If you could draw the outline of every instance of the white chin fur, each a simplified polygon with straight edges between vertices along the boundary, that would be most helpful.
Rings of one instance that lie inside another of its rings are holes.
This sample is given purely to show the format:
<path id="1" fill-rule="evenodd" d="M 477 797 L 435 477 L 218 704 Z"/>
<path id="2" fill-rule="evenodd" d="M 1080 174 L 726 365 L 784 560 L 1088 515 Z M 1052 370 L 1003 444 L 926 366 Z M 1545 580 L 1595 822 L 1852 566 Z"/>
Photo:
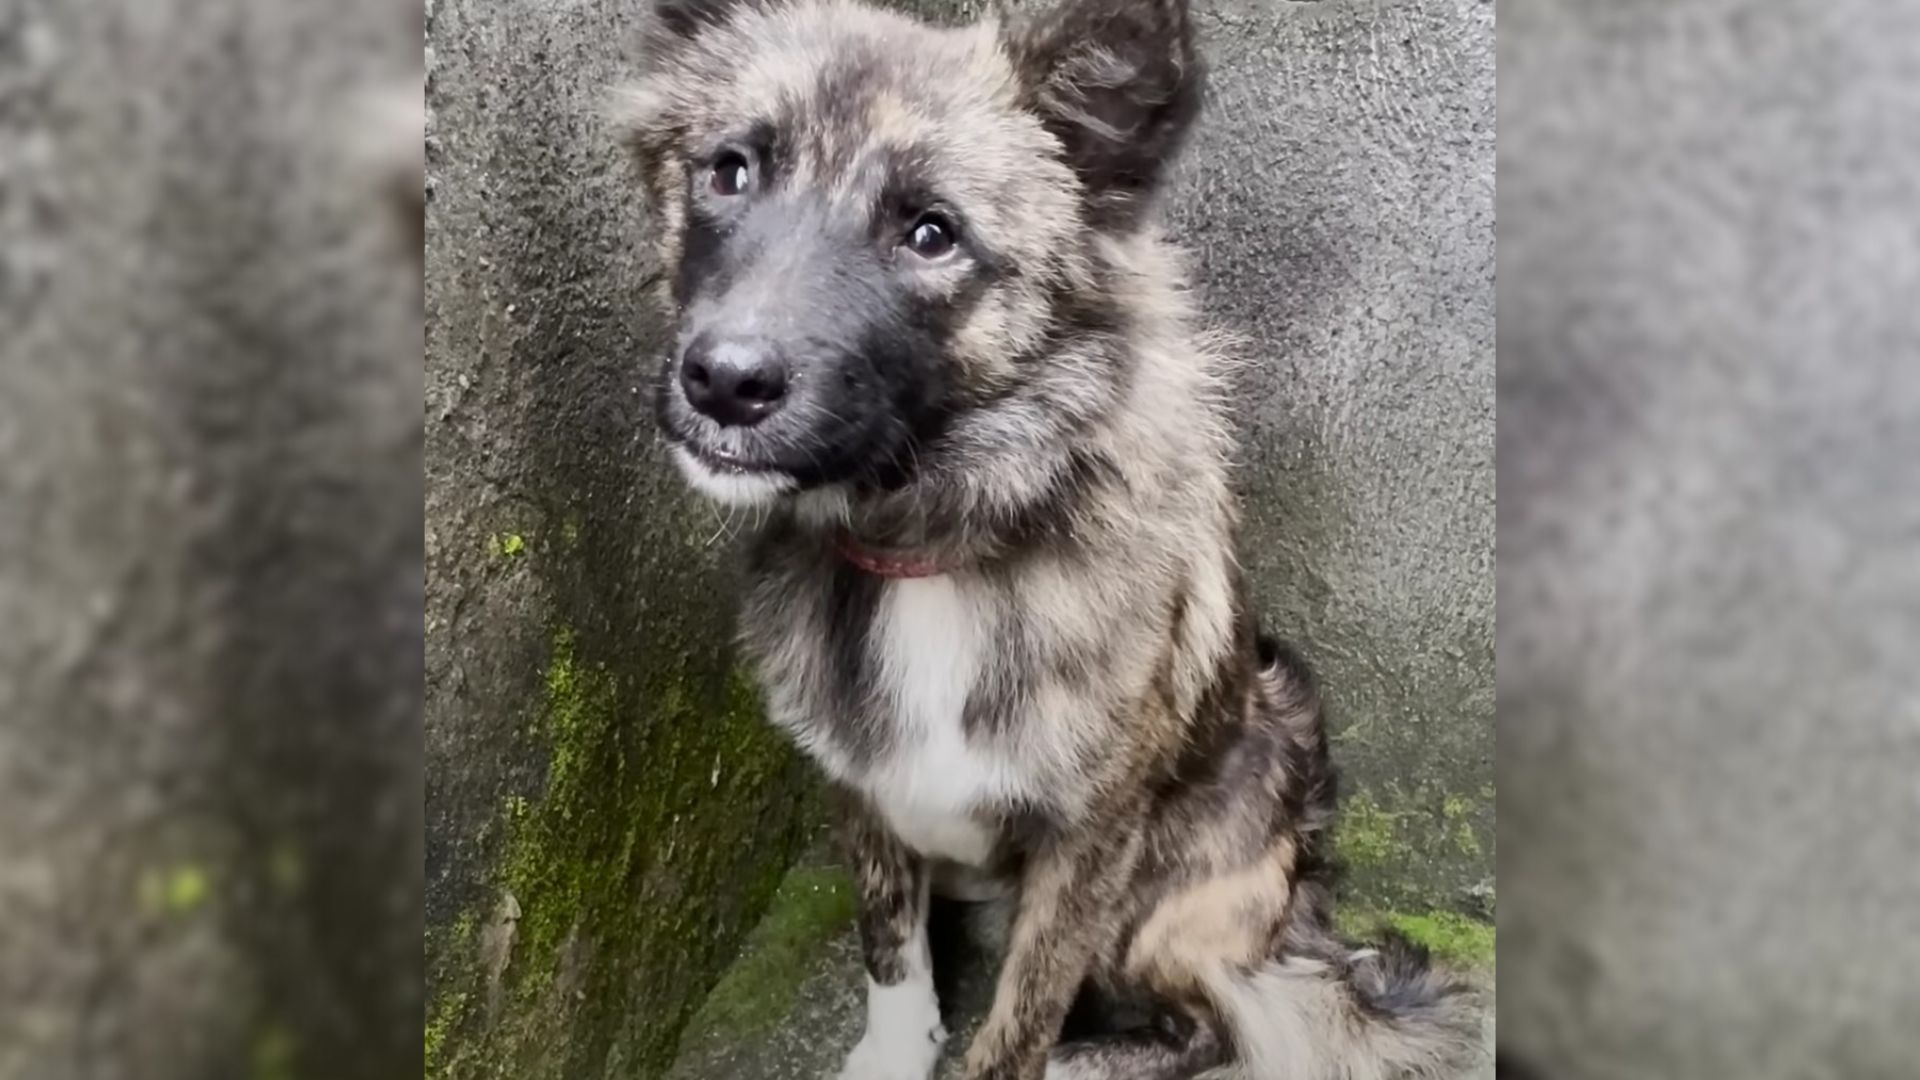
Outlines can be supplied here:
<path id="1" fill-rule="evenodd" d="M 674 461 L 694 489 L 709 498 L 726 505 L 744 507 L 764 506 L 795 490 L 798 485 L 790 475 L 776 472 L 735 473 L 718 470 L 706 464 L 685 448 L 675 446 L 672 453 Z"/>

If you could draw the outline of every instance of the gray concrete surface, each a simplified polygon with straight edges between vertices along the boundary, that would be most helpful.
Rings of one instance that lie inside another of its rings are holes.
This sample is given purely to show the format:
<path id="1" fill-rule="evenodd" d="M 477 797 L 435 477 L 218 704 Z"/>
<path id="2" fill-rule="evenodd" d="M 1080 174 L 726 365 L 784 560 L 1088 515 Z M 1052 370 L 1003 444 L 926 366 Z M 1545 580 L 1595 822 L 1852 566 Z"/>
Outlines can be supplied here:
<path id="1" fill-rule="evenodd" d="M 1511 4 L 1501 25 L 1500 680 L 1502 1039 L 1544 1078 L 1895 1078 L 1915 1075 L 1920 1007 L 1920 697 L 1913 671 L 1920 640 L 1920 238 L 1913 225 L 1920 155 L 1908 134 L 1920 129 L 1920 9 L 1860 2 L 1675 2 L 1659 4 Z"/>
<path id="2" fill-rule="evenodd" d="M 564 840 L 557 854 L 525 838 L 556 832 L 549 792 L 574 761 L 643 761 L 673 791 L 737 760 L 723 728 L 730 601 L 727 526 L 664 469 L 645 414 L 645 371 L 662 329 L 640 297 L 654 273 L 639 245 L 643 209 L 597 109 L 603 88 L 627 71 L 638 0 L 438 0 L 429 7 L 429 233 L 427 243 L 427 672 L 430 1067 L 462 1074 L 484 1060 L 526 1074 L 649 1074 L 765 891 L 749 868 L 776 868 L 786 847 L 755 815 L 788 799 L 787 774 L 767 789 L 730 788 L 725 802 L 687 790 L 674 832 L 630 790 L 647 772 L 595 776 L 614 800 L 565 806 L 597 824 L 643 814 L 642 863 L 692 871 L 611 883 L 582 869 L 622 850 L 623 836 Z M 1268 621 L 1305 648 L 1324 676 L 1340 727 L 1340 754 L 1358 788 L 1353 889 L 1383 907 L 1489 909 L 1492 902 L 1492 9 L 1487 3 L 1201 3 L 1214 99 L 1168 202 L 1173 230 L 1191 245 L 1211 320 L 1248 336 L 1248 557 Z M 557 738 L 552 674 L 562 641 L 575 668 L 597 681 L 587 745 Z M 595 898 L 547 930 L 516 880 Z M 953 18 L 980 10 L 972 0 L 928 0 L 918 8 Z M 702 944 L 653 952 L 635 943 L 659 937 Z M 637 900 L 662 895 L 672 916 L 659 921 Z"/>
<path id="3" fill-rule="evenodd" d="M 1325 682 L 1349 789 L 1379 813 L 1349 816 L 1367 835 L 1348 846 L 1353 894 L 1373 904 L 1414 908 L 1488 905 L 1493 886 L 1494 330 L 1494 33 L 1492 4 L 1469 0 L 1422 3 L 1222 1 L 1197 5 L 1212 94 L 1167 207 L 1174 234 L 1189 247 L 1212 322 L 1250 337 L 1251 375 L 1246 403 L 1245 556 L 1268 625 L 1299 643 Z"/>
<path id="4" fill-rule="evenodd" d="M 379 0 L 313 6 L 229 0 L 12 1 L 0 6 L 0 926 L 0 1079 L 23 1080 L 328 1076 L 388 1078 L 417 1061 L 420 824 L 418 318 L 417 263 L 394 240 L 390 209 L 354 163 L 357 100 L 415 63 L 407 10 Z"/>

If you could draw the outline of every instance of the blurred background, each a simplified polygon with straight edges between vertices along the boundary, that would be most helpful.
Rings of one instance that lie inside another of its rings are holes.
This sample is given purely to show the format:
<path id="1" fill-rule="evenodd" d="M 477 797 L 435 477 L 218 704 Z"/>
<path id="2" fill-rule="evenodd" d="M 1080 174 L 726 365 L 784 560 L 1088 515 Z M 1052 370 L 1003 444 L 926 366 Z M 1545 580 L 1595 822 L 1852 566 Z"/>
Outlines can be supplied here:
<path id="1" fill-rule="evenodd" d="M 1920 6 L 1846 0 L 1669 0 L 1653 4 L 1528 0 L 1500 5 L 1499 609 L 1500 1036 L 1508 1069 L 1524 1061 L 1539 1080 L 1893 1078 L 1920 1073 L 1920 440 Z"/>
<path id="2" fill-rule="evenodd" d="M 386 0 L 302 4 L 261 0 L 0 0 L 0 1079 L 390 1078 L 418 1068 L 421 1007 L 420 523 L 419 8 Z"/>

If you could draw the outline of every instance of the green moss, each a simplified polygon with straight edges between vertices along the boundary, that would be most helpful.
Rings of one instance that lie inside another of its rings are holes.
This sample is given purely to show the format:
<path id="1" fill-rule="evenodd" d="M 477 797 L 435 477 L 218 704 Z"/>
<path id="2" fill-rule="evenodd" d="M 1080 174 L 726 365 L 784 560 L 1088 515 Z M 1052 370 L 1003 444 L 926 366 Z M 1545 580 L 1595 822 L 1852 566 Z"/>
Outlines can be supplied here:
<path id="1" fill-rule="evenodd" d="M 1346 936 L 1365 940 L 1387 925 L 1428 948 L 1437 959 L 1454 966 L 1477 968 L 1490 966 L 1494 956 L 1494 927 L 1488 923 L 1427 905 L 1457 902 L 1459 897 L 1438 898 L 1417 887 L 1419 874 L 1443 850 L 1480 858 L 1484 852 L 1473 823 L 1478 808 L 1472 800 L 1450 792 L 1435 802 L 1418 792 L 1410 799 L 1389 786 L 1388 794 L 1397 796 L 1391 809 L 1366 790 L 1346 799 L 1335 839 L 1335 852 L 1367 885 L 1359 904 L 1341 910 L 1340 929 Z"/>
<path id="2" fill-rule="evenodd" d="M 1377 936 L 1382 926 L 1389 926 L 1427 948 L 1437 960 L 1453 966 L 1480 969 L 1491 969 L 1496 955 L 1496 930 L 1493 925 L 1452 912 L 1439 911 L 1422 913 L 1342 911 L 1337 919 L 1341 933 L 1349 938 L 1364 940 Z"/>
<path id="3" fill-rule="evenodd" d="M 166 904 L 169 910 L 177 914 L 189 913 L 199 907 L 206 899 L 210 890 L 209 879 L 205 870 L 196 866 L 189 865 L 176 868 L 168 878 L 166 890 Z"/>
<path id="4" fill-rule="evenodd" d="M 715 987 L 690 1026 L 694 1038 L 703 1041 L 729 1040 L 770 1030 L 789 1014 L 801 985 L 822 948 L 850 924 L 855 915 L 855 898 L 851 882 L 842 871 L 802 866 L 788 872 L 767 913 L 748 938 L 740 957 Z"/>
<path id="5" fill-rule="evenodd" d="M 149 913 L 185 916 L 197 910 L 211 897 L 212 885 L 209 870 L 196 863 L 181 863 L 170 867 L 148 871 L 141 876 L 138 885 L 138 897 L 141 907 Z"/>
<path id="6" fill-rule="evenodd" d="M 1364 909 L 1425 910 L 1462 910 L 1464 905 L 1478 905 L 1477 883 L 1485 874 L 1467 876 L 1462 869 L 1490 864 L 1490 804 L 1474 795 L 1423 785 L 1407 791 L 1392 779 L 1360 787 L 1343 801 L 1334 841 L 1334 853 L 1349 872 L 1343 882 L 1343 897 Z"/>
<path id="7" fill-rule="evenodd" d="M 464 991 L 446 995 L 433 1010 L 424 1031 L 424 1051 L 425 1073 L 428 1078 L 440 1075 L 448 1063 L 446 1059 L 449 1035 L 458 1025 L 466 1010 L 468 996 Z"/>
<path id="8" fill-rule="evenodd" d="M 1357 869 L 1374 869 L 1390 863 L 1405 851 L 1406 845 L 1401 835 L 1402 813 L 1385 809 L 1369 794 L 1362 792 L 1349 797 L 1342 806 L 1335 841 L 1335 851 L 1348 865 Z"/>
<path id="9" fill-rule="evenodd" d="M 1449 912 L 1434 912 L 1429 914 L 1389 916 L 1392 925 L 1413 940 L 1428 947 L 1437 957 L 1458 964 L 1475 967 L 1491 967 L 1496 953 L 1496 929 L 1492 925 Z"/>
<path id="10" fill-rule="evenodd" d="M 292 1033 L 281 1024 L 268 1024 L 255 1037 L 251 1050 L 251 1075 L 254 1080 L 294 1080 L 295 1074 L 296 1044 Z"/>
<path id="11" fill-rule="evenodd" d="M 267 863 L 267 879 L 276 891 L 282 894 L 296 894 L 304 888 L 307 878 L 305 861 L 299 849 L 292 842 L 284 840 L 275 844 L 269 853 Z"/>
<path id="12" fill-rule="evenodd" d="M 512 559 L 525 554 L 527 550 L 527 543 L 524 537 L 517 533 L 491 533 L 487 542 L 488 555 L 494 559 Z"/>
<path id="13" fill-rule="evenodd" d="M 1456 794 L 1448 794 L 1442 802 L 1442 815 L 1446 837 L 1450 844 L 1462 854 L 1476 859 L 1484 854 L 1479 838 L 1473 827 L 1472 819 L 1473 809 L 1471 804 L 1464 798 Z"/>
<path id="14" fill-rule="evenodd" d="M 577 632 L 564 625 L 552 634 L 539 714 L 524 727 L 529 756 L 545 762 L 544 782 L 536 793 L 503 796 L 498 824 L 503 839 L 497 893 L 513 897 L 519 917 L 481 934 L 464 914 L 440 938 L 450 959 L 440 966 L 425 1046 L 428 1076 L 534 1078 L 599 1074 L 606 1069 L 643 1079 L 665 1072 L 682 1029 L 747 928 L 774 895 L 803 825 L 789 796 L 801 790 L 793 754 L 765 723 L 751 683 L 728 665 L 699 665 L 691 655 L 648 658 L 648 663 L 616 668 L 588 654 Z"/>
<path id="15" fill-rule="evenodd" d="M 506 807 L 510 841 L 504 877 L 507 889 L 519 900 L 523 913 L 517 933 L 530 958 L 546 961 L 582 912 L 590 894 L 612 877 L 622 878 L 630 868 L 631 844 L 619 844 L 619 861 L 599 866 L 575 859 L 578 838 L 590 825 L 605 827 L 603 822 L 588 822 L 598 798 L 617 794 L 595 789 L 603 771 L 597 756 L 613 724 L 616 687 L 605 667 L 582 666 L 576 658 L 573 632 L 564 628 L 555 634 L 545 681 L 546 699 L 539 730 L 550 747 L 546 789 L 538 814 L 524 797 L 510 797 Z"/>

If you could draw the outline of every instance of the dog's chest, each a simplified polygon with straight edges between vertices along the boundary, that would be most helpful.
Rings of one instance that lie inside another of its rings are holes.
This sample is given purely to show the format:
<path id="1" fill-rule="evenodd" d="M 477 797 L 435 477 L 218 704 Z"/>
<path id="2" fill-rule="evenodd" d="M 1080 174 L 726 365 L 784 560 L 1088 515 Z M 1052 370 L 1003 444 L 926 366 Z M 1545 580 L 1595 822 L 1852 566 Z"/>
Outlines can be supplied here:
<path id="1" fill-rule="evenodd" d="M 866 644 L 874 699 L 890 729 L 877 755 L 847 778 L 865 792 L 900 837 L 923 854 L 978 866 L 990 859 L 996 840 L 980 811 L 1024 794 L 1029 781 L 994 741 L 967 731 L 967 704 L 981 681 L 996 675 L 998 618 L 990 598 L 950 576 L 888 581 L 878 599 Z"/>

